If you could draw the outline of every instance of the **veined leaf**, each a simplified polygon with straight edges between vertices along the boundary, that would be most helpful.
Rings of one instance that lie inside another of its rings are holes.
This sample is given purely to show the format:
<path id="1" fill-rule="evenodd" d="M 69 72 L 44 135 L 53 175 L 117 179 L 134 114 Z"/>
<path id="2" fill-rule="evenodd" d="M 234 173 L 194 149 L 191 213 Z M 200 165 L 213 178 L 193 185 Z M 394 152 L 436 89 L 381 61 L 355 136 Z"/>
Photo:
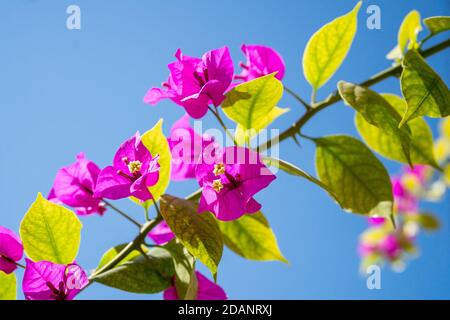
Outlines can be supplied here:
<path id="1" fill-rule="evenodd" d="M 21 222 L 20 229 L 20 234 L 26 254 L 31 260 L 38 261 L 44 260 L 59 264 L 68 264 L 73 262 L 77 255 L 80 243 L 82 225 L 77 216 L 70 210 L 47 200 L 39 193 L 36 200 L 32 205 Z"/>
<path id="2" fill-rule="evenodd" d="M 177 296 L 182 300 L 196 300 L 198 289 L 198 283 L 197 278 L 195 272 L 195 259 L 180 242 L 176 238 L 170 242 L 163 247 L 170 252 L 172 256 L 174 264 L 176 277 L 175 280 L 175 285 L 177 292 Z"/>
<path id="3" fill-rule="evenodd" d="M 216 274 L 218 266 L 222 256 L 223 248 L 223 240 L 218 226 L 216 220 L 211 213 L 207 212 L 201 214 L 197 213 L 196 205 L 190 201 L 174 197 L 166 194 L 162 196 L 160 203 L 161 207 L 161 213 L 172 231 L 178 239 L 194 257 L 198 258 L 203 263 L 211 270 L 212 274 Z"/>
<path id="4" fill-rule="evenodd" d="M 344 101 L 353 108 L 370 124 L 376 127 L 394 143 L 394 146 L 400 149 L 407 160 L 407 162 L 411 164 L 410 152 L 411 142 L 411 129 L 407 126 L 403 126 L 400 130 L 399 125 L 401 121 L 401 117 L 393 107 L 381 96 L 377 93 L 367 88 L 352 84 L 341 80 L 338 84 L 339 92 Z"/>
<path id="5" fill-rule="evenodd" d="M 357 130 L 367 144 L 374 150 L 389 159 L 405 163 L 409 163 L 404 153 L 398 146 L 397 141 L 377 127 L 367 122 L 361 114 L 355 113 L 355 122 Z M 425 120 L 421 118 L 417 118 L 408 122 L 411 133 L 411 160 L 413 164 L 425 164 L 430 165 L 440 170 L 439 166 L 436 161 L 433 152 L 433 139 L 431 130 Z M 405 100 L 398 96 L 390 94 L 380 94 L 396 111 L 400 115 L 406 111 L 406 104 Z"/>
<path id="6" fill-rule="evenodd" d="M 426 25 L 429 30 L 431 35 L 435 35 L 442 32 L 450 30 L 450 17 L 448 16 L 437 16 L 433 17 L 430 17 L 423 20 L 425 25 Z"/>
<path id="7" fill-rule="evenodd" d="M 312 87 L 316 90 L 326 83 L 334 74 L 343 62 L 350 48 L 357 30 L 357 15 L 362 4 L 361 0 L 350 12 L 336 19 L 325 25 L 316 32 L 307 43 L 303 57 L 303 69 L 306 80 L 310 83 Z"/>
<path id="8" fill-rule="evenodd" d="M 226 99 L 222 104 L 222 108 L 224 112 L 231 120 L 235 121 L 238 125 L 236 140 L 241 142 L 248 141 L 261 130 L 265 128 L 277 118 L 281 115 L 288 111 L 288 109 L 283 109 L 276 106 L 283 94 L 283 86 L 280 81 L 275 78 L 276 72 L 236 86 L 231 91 L 226 94 Z"/>
<path id="9" fill-rule="evenodd" d="M 417 37 L 418 33 L 422 30 L 420 12 L 413 10 L 407 14 L 404 19 L 400 27 L 398 34 L 398 44 L 402 53 L 403 53 L 408 45 L 409 49 L 413 48 L 417 43 Z"/>
<path id="10" fill-rule="evenodd" d="M 226 222 L 218 221 L 220 229 L 224 237 L 225 244 L 233 251 L 246 259 L 262 261 L 275 261 L 275 260 L 288 263 L 280 251 L 276 238 L 267 220 L 261 212 L 256 212 L 258 213 L 244 215 L 237 220 Z"/>
<path id="11" fill-rule="evenodd" d="M 425 61 L 416 51 L 410 49 L 406 54 L 403 60 L 403 71 L 401 77 L 401 88 L 408 105 L 407 110 L 404 115 L 400 126 L 415 118 L 426 115 L 435 118 L 450 116 L 450 91 L 444 82 L 439 76 Z"/>
<path id="12" fill-rule="evenodd" d="M 316 159 L 316 166 L 320 180 L 332 190 L 334 194 L 338 197 L 339 201 L 346 210 L 354 213 L 387 217 L 391 216 L 393 212 L 393 199 L 391 182 L 388 173 L 382 164 L 363 143 L 349 136 L 337 135 L 314 139 L 317 146 Z"/>
<path id="13" fill-rule="evenodd" d="M 174 274 L 173 264 L 171 255 L 165 250 L 161 248 L 154 248 L 149 250 L 145 256 L 141 254 L 133 259 L 119 265 L 110 270 L 100 274 L 95 277 L 95 281 L 108 286 L 129 292 L 138 293 L 149 294 L 161 292 L 171 286 L 171 280 Z"/>
<path id="14" fill-rule="evenodd" d="M 158 201 L 161 196 L 166 190 L 170 182 L 171 168 L 171 152 L 166 138 L 163 133 L 162 128 L 163 120 L 161 119 L 154 127 L 142 135 L 142 142 L 149 151 L 153 157 L 159 154 L 159 163 L 160 167 L 159 174 L 159 179 L 156 185 L 149 187 L 149 189 L 153 196 L 155 201 Z M 138 199 L 132 198 L 133 201 L 147 208 L 151 206 L 153 202 L 149 201 L 142 203 Z"/>
<path id="15" fill-rule="evenodd" d="M 16 300 L 17 296 L 17 283 L 16 277 L 14 273 L 8 275 L 0 271 L 0 301 L 3 300 Z"/>
<path id="16" fill-rule="evenodd" d="M 324 190 L 339 204 L 339 200 L 327 186 L 319 180 L 314 177 L 308 173 L 294 165 L 286 161 L 279 159 L 271 157 L 264 157 L 265 164 L 269 166 L 273 166 L 282 170 L 291 175 L 302 177 L 306 179 L 315 184 Z"/>

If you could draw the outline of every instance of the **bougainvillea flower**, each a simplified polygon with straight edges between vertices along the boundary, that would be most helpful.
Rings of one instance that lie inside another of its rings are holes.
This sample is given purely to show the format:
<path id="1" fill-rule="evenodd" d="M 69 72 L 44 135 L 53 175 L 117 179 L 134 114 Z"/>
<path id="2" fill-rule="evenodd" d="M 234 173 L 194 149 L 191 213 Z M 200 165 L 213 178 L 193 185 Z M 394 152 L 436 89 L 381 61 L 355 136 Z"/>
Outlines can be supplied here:
<path id="1" fill-rule="evenodd" d="M 383 239 L 379 245 L 379 250 L 386 256 L 390 259 L 393 260 L 398 258 L 401 252 L 401 249 L 400 244 L 397 238 L 394 234 L 389 234 Z"/>
<path id="2" fill-rule="evenodd" d="M 402 178 L 395 177 L 391 179 L 393 188 L 393 192 L 395 203 L 396 212 L 401 213 L 414 213 L 418 211 L 419 202 L 417 198 L 413 195 L 404 187 L 402 183 Z"/>
<path id="3" fill-rule="evenodd" d="M 100 171 L 100 169 L 94 162 L 87 160 L 84 154 L 82 153 L 77 155 L 75 163 L 69 166 L 63 168 L 58 171 L 52 188 L 47 199 L 54 202 L 67 205 L 76 209 L 77 214 L 82 215 L 88 215 L 96 213 L 102 215 L 106 210 L 105 205 L 100 198 L 94 197 L 94 192 Z"/>
<path id="4" fill-rule="evenodd" d="M 197 279 L 198 283 L 197 300 L 226 300 L 227 296 L 224 290 L 219 286 L 213 282 L 208 279 L 200 273 L 196 272 Z M 177 289 L 173 286 L 164 291 L 163 296 L 165 300 L 179 300 L 176 290 Z"/>
<path id="5" fill-rule="evenodd" d="M 34 262 L 26 258 L 26 267 L 22 284 L 24 295 L 27 300 L 72 300 L 89 282 L 86 274 L 82 268 L 77 264 L 61 265 L 46 261 Z"/>
<path id="6" fill-rule="evenodd" d="M 209 211 L 214 213 L 219 220 L 228 221 L 237 219 L 247 213 L 254 213 L 261 209 L 261 205 L 252 197 L 257 193 L 268 186 L 276 177 L 270 171 L 262 162 L 259 154 L 249 149 L 241 147 L 227 147 L 214 158 L 214 161 L 210 161 L 198 164 L 196 170 L 196 176 L 200 186 L 202 187 L 202 194 L 199 205 L 198 211 L 201 212 Z"/>
<path id="7" fill-rule="evenodd" d="M 240 75 L 236 75 L 235 78 L 246 82 L 272 73 L 277 72 L 275 76 L 278 80 L 282 80 L 285 73 L 285 64 L 280 54 L 272 48 L 259 45 L 242 45 L 241 49 L 247 58 L 247 63 L 240 63 L 240 65 L 243 69 Z"/>
<path id="8" fill-rule="evenodd" d="M 368 220 L 369 224 L 374 226 L 378 226 L 384 224 L 386 220 L 386 218 L 382 217 L 369 217 Z"/>
<path id="9" fill-rule="evenodd" d="M 23 255 L 23 248 L 22 243 L 18 235 L 17 235 L 12 231 L 4 227 L 0 226 L 0 270 L 7 274 L 12 273 L 17 267 L 15 263 L 21 260 Z"/>
<path id="10" fill-rule="evenodd" d="M 159 155 L 153 157 L 142 142 L 138 131 L 135 136 L 124 142 L 119 148 L 115 155 L 112 166 L 108 166 L 100 172 L 95 190 L 94 197 L 111 199 L 115 200 L 128 197 L 133 196 L 142 201 L 153 199 L 148 187 L 155 185 L 159 179 Z"/>
<path id="11" fill-rule="evenodd" d="M 227 46 L 219 49 L 213 50 L 208 52 L 203 55 L 202 59 L 183 55 L 179 48 L 175 55 L 177 61 L 168 65 L 170 72 L 169 80 L 161 85 L 165 88 L 153 88 L 148 91 L 144 98 L 144 102 L 153 105 L 157 104 L 161 99 L 170 99 L 175 103 L 185 108 L 186 112 L 192 117 L 197 119 L 202 117 L 207 113 L 209 105 L 219 106 L 224 101 L 224 93 L 228 88 L 232 82 L 234 69 L 232 60 Z"/>
<path id="12" fill-rule="evenodd" d="M 168 143 L 172 153 L 171 174 L 171 179 L 175 181 L 179 181 L 191 178 L 195 178 L 195 169 L 197 162 L 202 160 L 203 156 L 207 157 L 215 155 L 215 151 L 218 147 L 213 138 L 207 135 L 200 136 L 189 124 L 190 117 L 186 114 L 177 121 L 176 121 L 171 129 L 170 136 L 168 139 Z"/>
<path id="13" fill-rule="evenodd" d="M 171 241 L 175 236 L 165 221 L 163 221 L 157 225 L 149 232 L 148 237 L 149 237 L 158 245 L 163 245 Z"/>

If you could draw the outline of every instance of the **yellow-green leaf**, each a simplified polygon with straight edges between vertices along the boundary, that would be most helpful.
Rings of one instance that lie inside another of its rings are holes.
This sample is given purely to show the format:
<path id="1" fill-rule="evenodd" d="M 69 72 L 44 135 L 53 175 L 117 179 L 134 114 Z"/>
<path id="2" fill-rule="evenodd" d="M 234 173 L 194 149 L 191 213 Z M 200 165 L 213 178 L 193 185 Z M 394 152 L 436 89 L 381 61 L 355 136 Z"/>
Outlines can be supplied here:
<path id="1" fill-rule="evenodd" d="M 381 130 L 377 127 L 367 122 L 361 114 L 355 113 L 355 122 L 357 130 L 367 144 L 374 150 L 385 157 L 389 159 L 405 163 L 409 163 L 403 151 L 398 146 L 397 142 L 392 137 Z M 431 130 L 425 120 L 421 118 L 417 118 L 408 122 L 411 133 L 411 160 L 413 164 L 426 164 L 434 167 L 440 169 L 435 159 L 433 152 L 433 139 Z M 380 94 L 396 111 L 399 115 L 404 113 L 406 109 L 406 104 L 405 100 L 398 96 L 390 94 Z"/>
<path id="2" fill-rule="evenodd" d="M 348 82 L 340 81 L 338 85 L 339 92 L 345 103 L 355 109 L 368 123 L 377 128 L 392 141 L 395 147 L 401 150 L 408 163 L 411 163 L 410 153 L 411 143 L 411 129 L 406 125 L 399 129 L 399 124 L 401 121 L 401 117 L 393 107 L 381 96 L 377 93 L 367 88 L 356 85 Z"/>
<path id="3" fill-rule="evenodd" d="M 0 300 L 16 300 L 17 296 L 17 290 L 16 277 L 14 273 L 8 275 L 0 271 Z"/>
<path id="4" fill-rule="evenodd" d="M 267 220 L 261 212 L 258 212 L 253 214 L 247 214 L 236 220 L 227 222 L 219 221 L 219 226 L 224 238 L 225 244 L 233 251 L 239 255 L 247 259 L 261 261 L 279 261 L 289 263 L 281 253 L 275 236 Z"/>
<path id="5" fill-rule="evenodd" d="M 400 27 L 398 34 L 398 45 L 402 54 L 406 48 L 414 48 L 417 43 L 417 37 L 418 33 L 422 30 L 420 12 L 413 10 L 407 14 L 404 19 Z"/>
<path id="6" fill-rule="evenodd" d="M 166 137 L 164 136 L 162 128 L 163 120 L 161 119 L 154 127 L 142 135 L 142 142 L 149 151 L 153 157 L 159 154 L 159 163 L 160 167 L 159 174 L 159 179 L 156 185 L 148 188 L 153 196 L 156 202 L 166 190 L 170 182 L 171 166 L 171 152 Z M 132 198 L 135 202 L 148 208 L 154 202 L 150 201 L 143 203 L 138 200 L 138 199 Z"/>
<path id="7" fill-rule="evenodd" d="M 174 197 L 166 194 L 161 197 L 160 206 L 161 204 L 161 213 L 167 223 L 177 238 L 193 256 L 197 258 L 211 270 L 212 274 L 216 274 L 218 266 L 222 256 L 223 248 L 223 241 L 220 230 L 215 219 L 212 214 L 208 212 L 200 214 L 197 211 L 196 205 L 190 201 Z"/>
<path id="8" fill-rule="evenodd" d="M 429 30 L 431 35 L 435 35 L 442 32 L 449 30 L 450 30 L 450 17 L 448 16 L 436 16 L 434 17 L 430 17 L 423 20 L 425 25 L 426 25 Z"/>
<path id="9" fill-rule="evenodd" d="M 445 117 L 450 115 L 450 92 L 447 86 L 437 73 L 435 72 L 415 50 L 409 50 L 406 54 L 403 60 L 403 71 L 401 77 L 401 87 L 403 95 L 407 102 L 407 109 L 400 125 L 402 125 L 415 118 L 420 117 L 425 115 L 430 117 L 437 118 Z"/>
<path id="10" fill-rule="evenodd" d="M 265 128 L 277 118 L 289 110 L 276 107 L 281 98 L 283 93 L 283 86 L 280 81 L 275 78 L 276 73 L 273 73 L 236 86 L 231 91 L 226 94 L 226 98 L 222 105 L 222 109 L 227 116 L 238 124 L 236 139 L 242 142 L 248 141 L 261 130 Z"/>
<path id="11" fill-rule="evenodd" d="M 36 200 L 32 205 L 21 222 L 20 229 L 20 234 L 26 254 L 31 260 L 38 261 L 44 260 L 59 264 L 68 264 L 74 261 L 78 253 L 80 242 L 82 225 L 79 219 L 71 210 L 47 200 L 39 193 Z"/>
<path id="12" fill-rule="evenodd" d="M 357 15 L 362 4 L 361 0 L 350 12 L 336 19 L 325 25 L 316 32 L 307 43 L 303 57 L 303 69 L 306 80 L 310 83 L 312 87 L 316 90 L 328 81 L 342 64 L 351 46 L 357 30 Z"/>
<path id="13" fill-rule="evenodd" d="M 355 213 L 388 217 L 392 215 L 393 209 L 393 199 L 391 182 L 388 173 L 383 165 L 363 143 L 349 136 L 337 135 L 314 139 L 317 147 L 316 158 L 316 166 L 319 178 L 322 182 L 328 186 L 338 198 L 345 210 Z"/>

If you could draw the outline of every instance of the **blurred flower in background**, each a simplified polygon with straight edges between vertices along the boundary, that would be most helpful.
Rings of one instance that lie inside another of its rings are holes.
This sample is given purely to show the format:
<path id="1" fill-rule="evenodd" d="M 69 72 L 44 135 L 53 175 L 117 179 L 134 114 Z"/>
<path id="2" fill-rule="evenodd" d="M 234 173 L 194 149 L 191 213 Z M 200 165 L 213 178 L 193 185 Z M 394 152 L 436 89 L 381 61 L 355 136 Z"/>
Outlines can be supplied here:
<path id="1" fill-rule="evenodd" d="M 369 265 L 388 263 L 395 271 L 403 271 L 406 265 L 406 258 L 417 256 L 418 252 L 416 241 L 417 237 L 421 231 L 436 231 L 439 227 L 439 219 L 431 213 L 423 212 L 420 207 L 421 201 L 437 201 L 441 200 L 450 184 L 450 118 L 445 118 L 440 125 L 440 136 L 434 143 L 435 157 L 444 171 L 440 172 L 428 166 L 417 165 L 412 168 L 404 167 L 400 175 L 396 175 L 391 178 L 393 187 L 395 219 L 396 226 L 395 230 L 390 219 L 379 217 L 368 218 L 369 228 L 360 235 L 358 252 L 361 257 L 361 272 L 365 271 Z"/>

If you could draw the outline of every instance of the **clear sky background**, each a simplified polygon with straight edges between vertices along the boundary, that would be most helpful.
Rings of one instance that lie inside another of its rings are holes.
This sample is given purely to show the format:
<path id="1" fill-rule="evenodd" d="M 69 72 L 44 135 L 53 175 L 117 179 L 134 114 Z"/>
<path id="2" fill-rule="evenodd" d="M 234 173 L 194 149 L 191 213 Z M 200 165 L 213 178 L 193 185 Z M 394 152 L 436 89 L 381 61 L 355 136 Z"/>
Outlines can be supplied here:
<path id="1" fill-rule="evenodd" d="M 183 109 L 167 101 L 153 107 L 143 104 L 142 99 L 147 89 L 160 84 L 168 75 L 167 64 L 173 60 L 173 53 L 180 47 L 187 55 L 200 56 L 204 51 L 228 45 L 237 64 L 243 57 L 240 51 L 241 43 L 274 46 L 283 56 L 288 67 L 284 83 L 307 98 L 311 93 L 301 71 L 301 57 L 309 37 L 325 23 L 350 10 L 357 0 L 277 1 L 250 0 L 246 1 L 142 1 L 89 1 L 85 0 L 61 1 L 0 1 L 0 224 L 17 231 L 21 219 L 38 192 L 47 193 L 59 168 L 73 162 L 76 154 L 82 150 L 102 167 L 109 164 L 119 144 L 138 130 L 142 132 L 152 127 L 159 118 L 164 118 L 166 134 L 174 120 L 183 114 Z M 366 227 L 365 219 L 341 211 L 325 193 L 306 181 L 280 173 L 275 183 L 258 197 L 278 239 L 280 248 L 291 263 L 246 261 L 225 249 L 219 273 L 219 282 L 233 299 L 386 298 L 450 298 L 450 212 L 449 197 L 439 204 L 424 204 L 425 208 L 438 214 L 443 225 L 439 233 L 420 235 L 420 257 L 410 262 L 405 272 L 398 274 L 383 268 L 381 290 L 369 291 L 365 279 L 358 272 L 359 257 L 356 252 L 358 236 Z M 423 17 L 450 14 L 450 1 L 374 0 L 364 2 L 359 17 L 358 33 L 348 58 L 332 80 L 319 91 L 319 98 L 324 98 L 340 79 L 357 82 L 391 65 L 384 55 L 395 45 L 397 30 L 404 16 L 412 9 L 418 9 Z M 136 232 L 135 228 L 109 210 L 104 217 L 95 216 L 83 218 L 82 243 L 77 261 L 86 269 L 94 268 L 102 255 L 109 247 L 132 240 Z M 357 135 L 353 123 L 353 110 L 339 103 L 323 112 L 305 127 L 305 133 L 314 136 L 338 133 Z M 281 144 L 280 152 L 283 158 L 314 173 L 314 147 L 306 141 L 300 149 L 291 141 Z M 161 295 L 133 295 L 95 284 L 78 297 L 84 299 L 159 299 Z M 292 110 L 272 125 L 283 130 L 298 117 L 303 109 L 286 96 L 280 104 Z M 71 4 L 80 5 L 82 13 L 82 28 L 79 32 L 66 30 L 66 7 Z M 381 30 L 367 30 L 365 9 L 371 4 L 380 5 L 382 17 Z M 450 78 L 448 50 L 428 60 L 449 84 Z M 172 183 L 168 192 L 183 197 L 196 189 L 196 181 Z M 143 212 L 127 199 L 117 204 L 136 218 L 143 219 Z M 378 91 L 399 93 L 398 81 L 391 79 L 375 87 Z M 204 127 L 215 126 L 214 119 L 209 115 L 204 118 Z M 385 162 L 392 174 L 401 167 L 392 162 Z M 429 121 L 435 130 L 437 121 Z"/>

